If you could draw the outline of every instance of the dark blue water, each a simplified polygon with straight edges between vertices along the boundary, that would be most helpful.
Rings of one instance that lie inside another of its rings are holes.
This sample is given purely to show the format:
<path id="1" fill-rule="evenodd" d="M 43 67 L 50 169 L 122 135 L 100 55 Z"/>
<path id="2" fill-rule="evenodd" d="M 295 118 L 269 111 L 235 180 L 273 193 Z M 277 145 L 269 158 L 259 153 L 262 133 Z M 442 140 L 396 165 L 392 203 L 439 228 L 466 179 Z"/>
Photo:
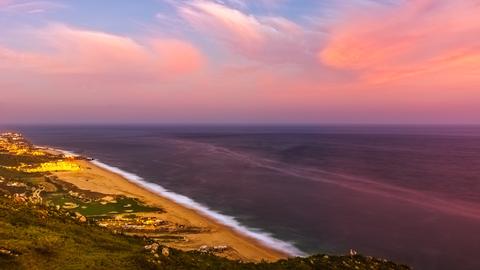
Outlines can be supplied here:
<path id="1" fill-rule="evenodd" d="M 15 128 L 22 131 L 36 144 L 53 146 L 94 157 L 105 163 L 139 175 L 166 188 L 189 197 L 219 212 L 236 217 L 243 224 L 270 232 L 277 238 L 295 243 L 298 248 L 307 253 L 346 253 L 351 247 L 364 254 L 387 258 L 411 265 L 418 269 L 480 269 L 480 261 L 477 257 L 480 252 L 480 128 L 464 126 L 429 127 L 411 126 L 362 126 L 302 127 L 178 126 L 101 126 L 25 127 Z"/>

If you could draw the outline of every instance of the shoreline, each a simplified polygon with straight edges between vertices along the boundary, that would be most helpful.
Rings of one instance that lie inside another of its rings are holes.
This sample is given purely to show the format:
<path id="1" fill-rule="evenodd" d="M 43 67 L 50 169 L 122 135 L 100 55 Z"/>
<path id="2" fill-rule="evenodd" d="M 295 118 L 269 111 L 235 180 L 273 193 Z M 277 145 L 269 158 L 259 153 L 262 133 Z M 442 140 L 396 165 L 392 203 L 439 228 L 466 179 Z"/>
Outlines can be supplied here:
<path id="1" fill-rule="evenodd" d="M 52 173 L 64 181 L 70 183 L 82 189 L 104 194 L 121 195 L 136 198 L 148 205 L 159 207 L 165 210 L 166 214 L 161 214 L 162 218 L 177 223 L 208 228 L 208 232 L 193 235 L 189 235 L 189 241 L 185 243 L 172 243 L 172 247 L 184 250 L 197 250 L 202 246 L 229 246 L 235 251 L 236 255 L 226 257 L 244 261 L 259 262 L 263 260 L 272 262 L 290 257 L 304 255 L 291 244 L 273 238 L 267 233 L 257 231 L 243 226 L 232 217 L 215 212 L 185 196 L 169 191 L 157 184 L 146 181 L 140 177 L 96 160 L 74 160 L 82 169 L 77 172 L 58 172 Z M 60 154 L 79 156 L 71 152 L 58 149 L 47 148 L 47 150 Z"/>

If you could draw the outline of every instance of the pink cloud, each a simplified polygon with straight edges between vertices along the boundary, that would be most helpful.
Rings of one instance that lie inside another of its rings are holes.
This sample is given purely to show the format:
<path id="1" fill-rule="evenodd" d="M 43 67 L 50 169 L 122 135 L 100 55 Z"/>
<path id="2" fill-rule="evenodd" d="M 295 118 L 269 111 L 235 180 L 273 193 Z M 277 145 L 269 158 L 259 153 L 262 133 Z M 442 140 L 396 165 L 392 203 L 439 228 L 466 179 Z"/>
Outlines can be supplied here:
<path id="1" fill-rule="evenodd" d="M 130 38 L 101 32 L 74 28 L 63 25 L 52 25 L 46 28 L 36 30 L 31 34 L 35 41 L 40 43 L 39 47 L 44 47 L 43 51 L 22 51 L 0 47 L 0 58 L 3 63 L 0 67 L 4 69 L 26 70 L 43 74 L 129 74 L 142 74 L 146 76 L 163 78 L 192 73 L 201 69 L 205 61 L 201 52 L 193 45 L 188 42 L 176 39 L 154 39 L 143 44 Z"/>
<path id="2" fill-rule="evenodd" d="M 231 44 L 235 44 L 248 52 L 257 50 L 264 44 L 265 39 L 263 26 L 259 23 L 257 19 L 252 16 L 248 16 L 239 11 L 217 3 L 206 1 L 193 1 L 188 4 L 180 6 L 180 14 L 195 27 L 203 31 L 215 31 L 216 35 L 225 41 Z"/>
<path id="3" fill-rule="evenodd" d="M 346 22 L 342 22 L 332 27 L 332 33 L 326 47 L 317 55 L 321 62 L 335 68 L 357 71 L 367 82 L 380 83 L 403 79 L 412 79 L 416 76 L 432 76 L 439 73 L 449 74 L 450 81 L 455 74 L 464 74 L 456 78 L 461 79 L 472 72 L 478 73 L 480 54 L 480 21 L 477 16 L 480 12 L 480 6 L 477 1 L 468 0 L 452 1 L 439 1 L 424 0 L 420 1 L 409 1 L 393 6 L 376 7 L 365 11 L 354 11 L 350 13 Z"/>
<path id="4" fill-rule="evenodd" d="M 283 17 L 267 16 L 256 16 L 245 13 L 237 9 L 215 2 L 203 0 L 193 0 L 178 5 L 179 14 L 191 25 L 198 31 L 204 35 L 220 41 L 233 51 L 256 61 L 302 63 L 310 60 L 311 56 L 308 49 L 305 31 L 301 26 Z"/>
<path id="5" fill-rule="evenodd" d="M 191 44 L 191 43 L 175 39 L 157 39 L 152 42 L 152 49 L 158 60 L 160 69 L 167 70 L 173 73 L 183 74 L 201 70 L 205 63 L 205 59 L 198 49 Z"/>
<path id="6" fill-rule="evenodd" d="M 1 107 L 6 113 L 1 116 L 0 122 L 19 121 L 59 121 L 85 119 L 92 121 L 113 119 L 116 115 L 127 118 L 149 113 L 156 107 L 160 114 L 170 107 L 175 108 L 174 104 L 170 104 L 176 91 L 190 88 L 196 77 L 204 71 L 207 59 L 191 42 L 175 39 L 149 37 L 140 42 L 127 37 L 101 32 L 75 28 L 63 25 L 52 25 L 45 28 L 33 30 L 27 33 L 30 41 L 36 45 L 30 50 L 0 46 L 0 99 L 9 101 Z M 176 104 L 181 104 L 182 100 L 188 100 L 188 96 L 183 96 Z M 62 114 L 54 113 L 59 110 L 63 110 Z M 32 111 L 40 112 L 32 115 Z M 96 118 L 100 115 L 105 118 Z"/>

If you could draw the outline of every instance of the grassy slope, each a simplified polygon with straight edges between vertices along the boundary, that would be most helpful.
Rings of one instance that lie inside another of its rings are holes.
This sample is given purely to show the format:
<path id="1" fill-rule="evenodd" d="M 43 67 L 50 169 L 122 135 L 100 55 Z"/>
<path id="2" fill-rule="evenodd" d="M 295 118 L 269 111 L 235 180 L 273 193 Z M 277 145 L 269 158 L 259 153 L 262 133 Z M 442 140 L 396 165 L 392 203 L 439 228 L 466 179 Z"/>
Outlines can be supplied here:
<path id="1" fill-rule="evenodd" d="M 399 265 L 361 256 L 328 257 L 320 255 L 307 258 L 298 258 L 286 260 L 271 264 L 245 264 L 198 252 L 184 252 L 170 249 L 170 256 L 159 255 L 158 259 L 143 248 L 146 243 L 144 239 L 114 234 L 94 225 L 79 223 L 69 216 L 68 212 L 55 210 L 47 207 L 12 203 L 9 199 L 0 198 L 0 247 L 14 252 L 18 256 L 0 255 L 0 269 L 146 269 L 409 269 Z M 153 259 L 160 261 L 160 263 L 152 263 Z"/>

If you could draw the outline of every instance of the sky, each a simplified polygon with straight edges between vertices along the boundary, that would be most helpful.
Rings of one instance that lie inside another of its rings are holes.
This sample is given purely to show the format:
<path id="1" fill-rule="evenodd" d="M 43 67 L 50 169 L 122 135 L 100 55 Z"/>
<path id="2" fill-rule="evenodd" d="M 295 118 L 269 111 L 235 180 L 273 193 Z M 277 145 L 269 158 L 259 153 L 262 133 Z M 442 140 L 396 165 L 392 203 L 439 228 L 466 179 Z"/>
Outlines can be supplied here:
<path id="1" fill-rule="evenodd" d="M 0 123 L 204 123 L 387 124 L 480 124 L 480 0 L 177 0 L 104 0 L 60 1 L 0 0 Z"/>

